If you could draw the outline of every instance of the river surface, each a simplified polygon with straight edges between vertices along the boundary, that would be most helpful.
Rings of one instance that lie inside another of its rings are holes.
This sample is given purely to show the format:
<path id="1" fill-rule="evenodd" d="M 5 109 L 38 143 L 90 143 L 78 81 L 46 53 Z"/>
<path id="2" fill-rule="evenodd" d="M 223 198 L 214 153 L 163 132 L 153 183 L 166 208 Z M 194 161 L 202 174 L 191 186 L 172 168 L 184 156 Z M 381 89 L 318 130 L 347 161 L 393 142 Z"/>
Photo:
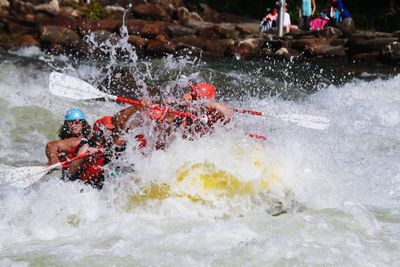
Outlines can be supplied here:
<path id="1" fill-rule="evenodd" d="M 113 114 L 127 106 L 108 101 L 86 101 L 72 100 L 52 95 L 49 91 L 49 73 L 59 71 L 79 78 L 102 90 L 131 97 L 162 98 L 179 96 L 188 82 L 210 81 L 218 88 L 218 99 L 234 107 L 261 111 L 272 116 L 261 117 L 236 113 L 230 129 L 217 129 L 216 133 L 192 142 L 177 138 L 166 151 L 156 151 L 146 158 L 129 147 L 119 163 L 125 170 L 117 174 L 110 168 L 104 190 L 98 191 L 77 182 L 62 182 L 55 171 L 27 189 L 10 186 L 0 187 L 0 266 L 322 266 L 400 266 L 400 75 L 397 69 L 379 70 L 372 66 L 364 70 L 309 63 L 270 61 L 209 60 L 184 57 L 166 57 L 159 59 L 140 59 L 122 43 L 100 47 L 112 56 L 80 60 L 67 56 L 53 57 L 31 48 L 9 53 L 2 51 L 0 55 L 0 163 L 3 169 L 47 164 L 44 149 L 47 142 L 56 139 L 65 111 L 71 107 L 81 107 L 91 125 L 98 117 Z M 315 129 L 276 116 L 295 114 L 319 116 L 329 119 L 329 128 Z M 122 77 L 131 77 L 139 87 L 134 91 L 130 83 L 114 83 Z M 267 140 L 247 137 L 246 132 L 268 136 Z M 114 50 L 122 53 L 115 57 Z"/>

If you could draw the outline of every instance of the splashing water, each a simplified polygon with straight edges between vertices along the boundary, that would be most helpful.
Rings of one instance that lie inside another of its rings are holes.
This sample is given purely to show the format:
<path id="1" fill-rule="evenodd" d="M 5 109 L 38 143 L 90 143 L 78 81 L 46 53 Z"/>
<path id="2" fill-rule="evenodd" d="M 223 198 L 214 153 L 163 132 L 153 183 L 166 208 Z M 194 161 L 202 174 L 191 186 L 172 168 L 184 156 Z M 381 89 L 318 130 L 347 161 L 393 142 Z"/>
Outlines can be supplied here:
<path id="1" fill-rule="evenodd" d="M 48 93 L 48 75 L 53 70 L 63 71 L 86 80 L 95 86 L 111 93 L 153 98 L 178 97 L 189 81 L 211 81 L 218 89 L 219 98 L 234 107 L 251 109 L 270 114 L 305 114 L 329 117 L 329 128 L 325 130 L 309 129 L 275 117 L 258 117 L 236 113 L 230 130 L 219 129 L 212 135 L 193 141 L 177 138 L 166 151 L 157 151 L 146 157 L 136 151 L 133 145 L 129 146 L 124 157 L 114 163 L 122 167 L 116 171 L 112 163 L 107 170 L 107 182 L 100 192 L 79 183 L 64 183 L 58 179 L 59 173 L 54 173 L 27 190 L 8 187 L 0 188 L 0 262 L 1 266 L 22 265 L 175 265 L 312 265 L 395 266 L 400 264 L 399 250 L 400 246 L 400 169 L 397 162 L 400 149 L 400 76 L 396 74 L 366 74 L 359 76 L 330 67 L 288 62 L 249 62 L 229 61 L 207 62 L 196 58 L 167 56 L 161 59 L 139 60 L 134 50 L 128 45 L 126 28 L 122 27 L 118 42 L 98 41 L 93 34 L 87 39 L 93 50 L 99 48 L 106 57 L 78 62 L 66 57 L 53 57 L 33 51 L 24 50 L 13 54 L 2 53 L 0 77 L 0 128 L 0 167 L 45 165 L 44 145 L 55 138 L 65 111 L 72 106 L 80 107 L 91 123 L 101 116 L 114 114 L 124 107 L 116 103 L 94 101 L 82 102 L 59 98 Z M 247 131 L 267 135 L 267 141 L 252 139 L 243 134 Z M 135 88 L 129 83 L 128 77 L 135 81 Z"/>

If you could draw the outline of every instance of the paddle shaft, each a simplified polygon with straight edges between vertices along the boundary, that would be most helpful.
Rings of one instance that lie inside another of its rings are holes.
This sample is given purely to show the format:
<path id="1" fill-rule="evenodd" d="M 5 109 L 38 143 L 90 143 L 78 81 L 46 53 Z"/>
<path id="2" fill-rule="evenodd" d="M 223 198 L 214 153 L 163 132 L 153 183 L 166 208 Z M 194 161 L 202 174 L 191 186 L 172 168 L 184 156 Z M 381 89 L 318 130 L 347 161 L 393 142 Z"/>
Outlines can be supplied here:
<path id="1" fill-rule="evenodd" d="M 246 132 L 245 134 L 250 137 L 259 139 L 263 140 L 267 140 L 268 138 L 265 136 L 253 133 Z"/>
<path id="2" fill-rule="evenodd" d="M 257 111 L 250 110 L 244 109 L 238 109 L 234 108 L 232 109 L 234 112 L 241 113 L 250 114 L 260 116 L 264 116 L 264 113 Z"/>
<path id="3" fill-rule="evenodd" d="M 176 110 L 171 109 L 164 107 L 155 105 L 151 107 L 157 109 L 158 109 L 168 113 L 172 113 L 178 116 L 186 117 L 195 119 L 197 116 L 193 114 Z M 127 103 L 132 105 L 141 106 L 145 107 L 144 106 L 143 102 L 137 100 L 129 99 L 117 96 L 116 97 L 112 97 L 115 101 L 120 102 Z"/>
<path id="4" fill-rule="evenodd" d="M 68 168 L 69 164 L 73 161 L 74 161 L 90 156 L 91 154 L 90 152 L 86 152 L 86 153 L 79 155 L 70 159 L 68 159 L 64 161 L 57 163 L 53 165 L 51 165 L 55 168 L 62 167 L 60 168 L 64 169 Z"/>

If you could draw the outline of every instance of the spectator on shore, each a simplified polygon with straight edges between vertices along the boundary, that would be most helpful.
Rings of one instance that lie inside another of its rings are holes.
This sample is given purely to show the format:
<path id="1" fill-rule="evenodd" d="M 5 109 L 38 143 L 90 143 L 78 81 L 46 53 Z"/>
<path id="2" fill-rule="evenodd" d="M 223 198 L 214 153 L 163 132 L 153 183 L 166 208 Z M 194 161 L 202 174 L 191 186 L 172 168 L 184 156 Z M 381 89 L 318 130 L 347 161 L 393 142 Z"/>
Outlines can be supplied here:
<path id="1" fill-rule="evenodd" d="M 284 33 L 289 33 L 294 30 L 298 30 L 298 27 L 296 25 L 292 25 L 291 23 L 290 14 L 286 11 L 288 10 L 288 6 L 289 5 L 285 4 L 285 11 L 283 19 L 283 29 Z"/>
<path id="2" fill-rule="evenodd" d="M 313 30 L 320 30 L 324 29 L 326 25 L 327 25 L 329 21 L 329 17 L 324 13 L 321 13 L 320 16 L 312 20 L 311 19 L 310 25 L 310 29 Z"/>
<path id="3" fill-rule="evenodd" d="M 310 26 L 311 16 L 313 16 L 315 12 L 316 8 L 315 0 L 302 0 L 301 3 L 301 7 L 299 11 L 299 18 L 300 16 L 299 25 L 300 27 L 306 30 L 310 30 Z"/>
<path id="4" fill-rule="evenodd" d="M 350 18 L 350 13 L 348 10 L 343 4 L 342 0 L 330 0 L 329 5 L 328 3 L 329 10 L 328 8 L 330 18 L 337 24 L 341 21 L 347 18 Z"/>
<path id="5" fill-rule="evenodd" d="M 260 24 L 260 31 L 262 32 L 266 32 L 275 30 L 277 25 L 278 11 L 277 6 L 273 7 L 271 12 L 266 15 L 262 20 Z"/>

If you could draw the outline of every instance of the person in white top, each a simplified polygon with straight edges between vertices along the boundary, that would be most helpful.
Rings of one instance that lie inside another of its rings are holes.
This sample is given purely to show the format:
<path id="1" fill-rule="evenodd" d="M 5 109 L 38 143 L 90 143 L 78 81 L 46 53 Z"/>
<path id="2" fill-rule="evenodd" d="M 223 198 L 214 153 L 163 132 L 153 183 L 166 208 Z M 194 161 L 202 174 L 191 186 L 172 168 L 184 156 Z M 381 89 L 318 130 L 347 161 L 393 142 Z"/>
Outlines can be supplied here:
<path id="1" fill-rule="evenodd" d="M 285 33 L 288 33 L 292 31 L 292 30 L 296 30 L 299 28 L 295 25 L 292 25 L 291 22 L 290 16 L 288 12 L 287 11 L 288 7 L 286 3 L 285 7 L 285 11 L 283 19 L 283 29 Z"/>

